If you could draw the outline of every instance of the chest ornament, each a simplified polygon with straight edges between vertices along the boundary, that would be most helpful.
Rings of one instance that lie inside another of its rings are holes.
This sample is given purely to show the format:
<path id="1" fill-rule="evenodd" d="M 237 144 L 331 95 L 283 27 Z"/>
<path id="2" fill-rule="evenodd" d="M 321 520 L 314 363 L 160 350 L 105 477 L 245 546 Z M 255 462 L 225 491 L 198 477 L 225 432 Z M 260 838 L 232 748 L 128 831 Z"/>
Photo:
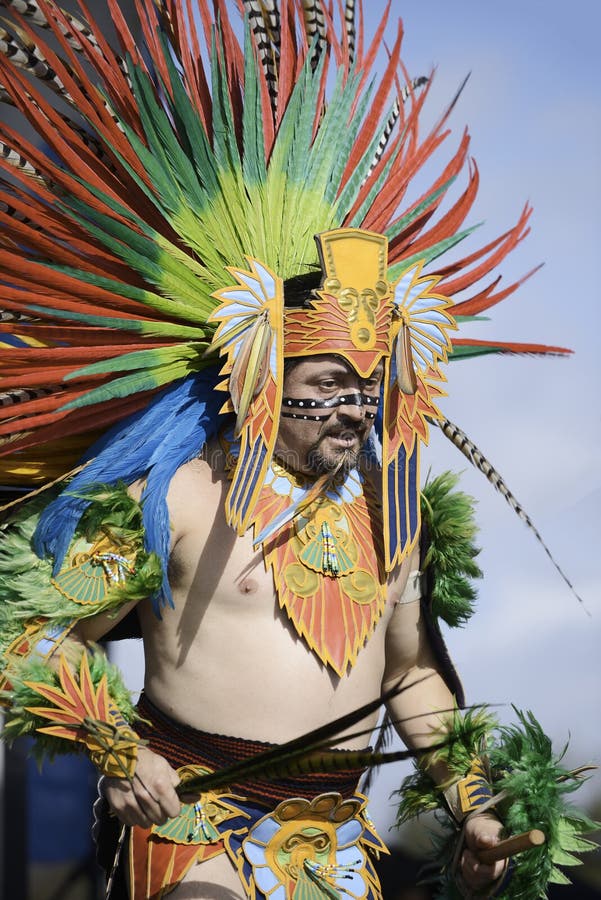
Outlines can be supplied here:
<path id="1" fill-rule="evenodd" d="M 296 631 L 321 660 L 341 675 L 355 662 L 359 651 L 375 627 L 384 609 L 386 577 L 382 565 L 383 553 L 377 537 L 382 531 L 373 525 L 379 514 L 375 493 L 357 470 L 351 471 L 306 505 L 302 506 L 302 497 L 310 493 L 314 481 L 289 471 L 273 460 L 252 519 L 256 535 L 262 535 L 271 523 L 293 504 L 300 503 L 301 512 L 261 542 L 265 564 L 271 570 L 280 607 L 285 610 Z"/>

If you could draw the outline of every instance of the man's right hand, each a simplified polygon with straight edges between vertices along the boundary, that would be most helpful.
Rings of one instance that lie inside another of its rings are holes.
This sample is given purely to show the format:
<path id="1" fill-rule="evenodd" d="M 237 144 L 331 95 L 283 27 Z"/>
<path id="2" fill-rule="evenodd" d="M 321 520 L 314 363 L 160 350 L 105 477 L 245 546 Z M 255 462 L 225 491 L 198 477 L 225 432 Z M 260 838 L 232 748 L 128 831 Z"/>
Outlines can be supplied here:
<path id="1" fill-rule="evenodd" d="M 180 812 L 181 804 L 175 789 L 180 780 L 177 773 L 164 758 L 145 747 L 140 746 L 133 780 L 105 777 L 102 782 L 102 792 L 114 813 L 123 824 L 130 826 L 136 825 L 147 829 L 154 824 L 164 824 L 167 819 L 177 816 Z"/>

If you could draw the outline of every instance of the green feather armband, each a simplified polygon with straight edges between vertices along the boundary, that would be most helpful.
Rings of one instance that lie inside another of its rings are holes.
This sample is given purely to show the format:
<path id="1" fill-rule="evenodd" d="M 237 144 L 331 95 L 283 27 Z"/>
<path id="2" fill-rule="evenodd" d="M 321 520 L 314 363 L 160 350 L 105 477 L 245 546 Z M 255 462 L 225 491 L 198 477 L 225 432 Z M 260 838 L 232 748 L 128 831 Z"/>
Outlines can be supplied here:
<path id="1" fill-rule="evenodd" d="M 41 719 L 44 724 L 38 724 L 36 730 L 38 734 L 81 745 L 86 749 L 95 765 L 106 775 L 131 779 L 134 773 L 140 739 L 126 721 L 121 711 L 110 694 L 107 674 L 95 679 L 91 673 L 87 652 L 83 652 L 77 673 L 72 670 L 63 654 L 61 654 L 57 676 L 58 684 L 54 686 L 41 681 L 26 681 L 22 683 L 37 699 L 37 706 L 26 706 L 25 711 L 35 719 Z"/>
<path id="2" fill-rule="evenodd" d="M 41 616 L 56 621 L 66 622 L 116 610 L 126 603 L 146 598 L 160 587 L 162 580 L 161 566 L 156 554 L 145 551 L 141 507 L 128 493 L 125 484 L 114 486 L 98 485 L 88 489 L 82 499 L 90 501 L 77 526 L 74 537 L 59 572 L 54 572 L 52 559 L 40 559 L 33 550 L 33 539 L 43 506 L 35 501 L 24 507 L 0 529 L 0 654 L 21 630 L 24 622 Z"/>
<path id="3" fill-rule="evenodd" d="M 56 670 L 40 657 L 33 656 L 10 670 L 11 684 L 2 693 L 2 699 L 11 701 L 5 715 L 4 738 L 9 740 L 27 734 L 35 737 L 34 754 L 39 758 L 84 748 L 96 766 L 106 775 L 129 778 L 133 777 L 140 740 L 129 723 L 136 718 L 135 710 L 117 669 L 110 664 L 101 650 L 82 653 L 79 665 L 76 669 L 70 666 L 62 652 Z"/>
<path id="4" fill-rule="evenodd" d="M 0 564 L 0 702 L 6 709 L 3 737 L 9 740 L 25 735 L 35 736 L 34 753 L 39 757 L 86 747 L 96 765 L 107 775 L 132 777 L 139 740 L 129 723 L 136 719 L 131 699 L 118 671 L 99 649 L 83 653 L 77 672 L 69 666 L 63 652 L 68 646 L 67 639 L 79 621 L 103 613 L 110 616 L 127 603 L 146 598 L 160 586 L 163 574 L 157 557 L 144 549 L 144 534 L 140 506 L 128 493 L 126 485 L 98 485 L 87 490 L 84 499 L 89 501 L 60 570 L 54 574 L 51 560 L 38 558 L 33 549 L 33 537 L 41 511 L 41 504 L 35 501 L 22 508 L 1 530 Z"/>
<path id="5" fill-rule="evenodd" d="M 453 627 L 464 625 L 473 614 L 476 592 L 473 581 L 481 577 L 482 573 L 476 561 L 479 551 L 475 543 L 477 530 L 474 514 L 474 500 L 468 495 L 456 489 L 459 476 L 451 472 L 446 472 L 426 482 L 421 492 L 422 538 L 425 553 L 421 566 L 424 572 L 432 615 Z"/>
<path id="6" fill-rule="evenodd" d="M 581 782 L 584 769 L 569 771 L 560 764 L 563 754 L 555 755 L 550 741 L 532 714 L 516 711 L 518 723 L 510 726 L 501 725 L 486 709 L 473 709 L 463 713 L 457 711 L 445 722 L 442 731 L 450 742 L 422 759 L 414 774 L 405 779 L 399 791 L 400 801 L 397 818 L 397 825 L 422 812 L 435 811 L 443 832 L 434 837 L 433 860 L 442 871 L 439 877 L 441 898 L 453 898 L 461 896 L 454 884 L 453 866 L 465 816 L 483 809 L 493 809 L 502 821 L 507 837 L 537 829 L 545 834 L 545 843 L 515 856 L 511 881 L 502 887 L 499 897 L 509 900 L 537 900 L 545 897 L 548 883 L 570 883 L 559 867 L 578 864 L 577 853 L 595 849 L 596 844 L 583 836 L 599 826 L 567 803 L 566 795 L 576 790 Z M 427 766 L 443 762 L 449 773 L 448 782 L 438 786 L 427 772 Z"/>

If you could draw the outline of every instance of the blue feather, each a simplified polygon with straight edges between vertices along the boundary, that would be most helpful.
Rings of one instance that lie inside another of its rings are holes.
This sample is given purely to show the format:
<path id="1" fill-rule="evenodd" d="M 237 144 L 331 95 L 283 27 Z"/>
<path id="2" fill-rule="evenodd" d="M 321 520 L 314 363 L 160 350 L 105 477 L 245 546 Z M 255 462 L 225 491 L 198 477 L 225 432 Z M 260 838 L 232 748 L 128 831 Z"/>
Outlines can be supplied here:
<path id="1" fill-rule="evenodd" d="M 205 370 L 188 377 L 169 387 L 158 395 L 147 408 L 119 423 L 90 448 L 83 461 L 93 460 L 43 512 L 34 537 L 34 549 L 40 557 L 53 556 L 55 574 L 60 570 L 80 518 L 90 501 L 73 495 L 94 485 L 122 481 L 128 484 L 145 477 L 146 487 L 143 496 L 143 520 L 145 528 L 145 548 L 158 554 L 164 572 L 162 588 L 152 599 L 155 612 L 159 616 L 164 605 L 173 603 L 167 576 L 170 531 L 166 498 L 170 481 L 179 467 L 199 455 L 205 443 L 215 435 L 218 429 L 218 414 L 224 398 L 215 390 L 217 371 Z"/>

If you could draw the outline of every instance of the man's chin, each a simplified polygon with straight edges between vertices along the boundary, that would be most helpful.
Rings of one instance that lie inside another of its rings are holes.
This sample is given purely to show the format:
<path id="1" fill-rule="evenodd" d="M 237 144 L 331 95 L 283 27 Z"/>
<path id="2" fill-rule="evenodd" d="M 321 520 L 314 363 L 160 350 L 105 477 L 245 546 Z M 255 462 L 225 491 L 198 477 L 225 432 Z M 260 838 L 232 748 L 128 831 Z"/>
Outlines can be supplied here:
<path id="1" fill-rule="evenodd" d="M 308 454 L 307 460 L 307 464 L 312 474 L 319 475 L 339 473 L 346 474 L 356 467 L 359 459 L 360 449 L 348 447 L 335 451 L 330 451 L 326 453 L 320 449 L 315 449 Z"/>

